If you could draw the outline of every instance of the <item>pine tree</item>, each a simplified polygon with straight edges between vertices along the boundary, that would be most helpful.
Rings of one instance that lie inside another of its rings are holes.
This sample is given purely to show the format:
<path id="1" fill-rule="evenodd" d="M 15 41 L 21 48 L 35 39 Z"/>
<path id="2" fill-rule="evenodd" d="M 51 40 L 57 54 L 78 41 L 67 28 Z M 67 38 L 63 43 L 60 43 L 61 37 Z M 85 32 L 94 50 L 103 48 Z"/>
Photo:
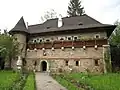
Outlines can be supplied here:
<path id="1" fill-rule="evenodd" d="M 81 1 L 79 0 L 70 0 L 69 6 L 68 7 L 68 11 L 67 12 L 69 16 L 80 16 L 84 14 L 85 12 L 84 11 L 84 7 L 81 6 Z"/>

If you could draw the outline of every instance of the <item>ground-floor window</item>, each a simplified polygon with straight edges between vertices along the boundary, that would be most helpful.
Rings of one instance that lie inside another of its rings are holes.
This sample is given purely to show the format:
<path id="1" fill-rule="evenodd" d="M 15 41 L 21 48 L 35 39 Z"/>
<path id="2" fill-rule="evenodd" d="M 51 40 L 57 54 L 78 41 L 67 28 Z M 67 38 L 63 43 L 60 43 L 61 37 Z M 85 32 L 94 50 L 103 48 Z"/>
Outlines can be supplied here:
<path id="1" fill-rule="evenodd" d="M 79 61 L 76 61 L 76 66 L 79 66 Z"/>
<path id="2" fill-rule="evenodd" d="M 95 66 L 99 66 L 99 59 L 96 59 L 94 60 Z"/>
<path id="3" fill-rule="evenodd" d="M 66 66 L 68 66 L 68 60 L 66 60 L 65 63 Z"/>

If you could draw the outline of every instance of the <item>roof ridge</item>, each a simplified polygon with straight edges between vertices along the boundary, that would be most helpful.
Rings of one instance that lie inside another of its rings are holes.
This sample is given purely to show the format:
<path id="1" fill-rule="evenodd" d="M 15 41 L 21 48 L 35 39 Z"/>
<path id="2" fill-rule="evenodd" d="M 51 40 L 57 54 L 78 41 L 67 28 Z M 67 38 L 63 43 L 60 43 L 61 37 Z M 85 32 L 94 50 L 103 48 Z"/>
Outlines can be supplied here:
<path id="1" fill-rule="evenodd" d="M 43 23 L 38 24 L 28 25 L 28 27 L 39 25 L 43 25 Z"/>

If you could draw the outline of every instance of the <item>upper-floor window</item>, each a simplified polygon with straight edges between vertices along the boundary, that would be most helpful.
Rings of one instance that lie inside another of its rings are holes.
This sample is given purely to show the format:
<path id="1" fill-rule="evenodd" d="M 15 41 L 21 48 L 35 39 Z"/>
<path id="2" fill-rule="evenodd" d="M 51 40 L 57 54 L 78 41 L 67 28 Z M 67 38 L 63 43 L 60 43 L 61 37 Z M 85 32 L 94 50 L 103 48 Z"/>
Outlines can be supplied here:
<path id="1" fill-rule="evenodd" d="M 94 38 L 99 39 L 100 38 L 100 34 L 96 34 L 95 36 L 94 34 Z"/>
<path id="2" fill-rule="evenodd" d="M 79 37 L 75 36 L 74 35 L 73 40 L 78 40 L 78 38 Z"/>
<path id="3" fill-rule="evenodd" d="M 34 42 L 35 43 L 38 41 L 35 39 Z"/>
<path id="4" fill-rule="evenodd" d="M 58 37 L 58 40 L 62 40 L 61 41 L 66 39 L 64 38 L 66 37 Z"/>
<path id="5" fill-rule="evenodd" d="M 49 42 L 51 40 L 47 39 L 46 38 L 46 42 Z"/>
<path id="6" fill-rule="evenodd" d="M 67 37 L 67 40 L 72 40 L 72 37 Z"/>
<path id="7" fill-rule="evenodd" d="M 60 38 L 60 40 L 64 40 L 64 38 Z"/>
<path id="8" fill-rule="evenodd" d="M 41 42 L 42 42 L 42 39 L 38 40 Z"/>

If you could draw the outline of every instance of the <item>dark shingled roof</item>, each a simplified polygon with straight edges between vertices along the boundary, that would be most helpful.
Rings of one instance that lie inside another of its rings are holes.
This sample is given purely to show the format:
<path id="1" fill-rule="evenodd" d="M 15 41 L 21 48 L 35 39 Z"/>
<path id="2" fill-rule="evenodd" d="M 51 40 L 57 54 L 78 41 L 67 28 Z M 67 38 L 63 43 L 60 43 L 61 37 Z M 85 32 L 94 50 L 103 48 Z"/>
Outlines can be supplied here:
<path id="1" fill-rule="evenodd" d="M 11 31 L 10 29 L 10 33 L 15 32 L 23 32 L 27 33 L 28 31 L 25 24 L 23 17 L 21 17 L 17 24 L 15 26 Z"/>
<path id="2" fill-rule="evenodd" d="M 15 31 L 15 32 L 17 31 L 28 32 L 30 34 L 44 33 L 51 32 L 57 32 L 62 31 L 69 30 L 73 31 L 71 30 L 81 30 L 91 28 L 96 28 L 107 27 L 111 27 L 116 28 L 114 27 L 116 26 L 112 25 L 103 24 L 96 20 L 85 14 L 86 15 L 81 16 L 71 17 L 66 17 L 62 18 L 63 25 L 62 27 L 58 27 L 58 18 L 54 19 L 47 20 L 47 21 L 42 24 L 40 24 L 32 25 L 28 26 L 28 31 L 26 28 L 25 23 L 23 17 L 22 17 L 16 25 L 10 32 Z"/>

